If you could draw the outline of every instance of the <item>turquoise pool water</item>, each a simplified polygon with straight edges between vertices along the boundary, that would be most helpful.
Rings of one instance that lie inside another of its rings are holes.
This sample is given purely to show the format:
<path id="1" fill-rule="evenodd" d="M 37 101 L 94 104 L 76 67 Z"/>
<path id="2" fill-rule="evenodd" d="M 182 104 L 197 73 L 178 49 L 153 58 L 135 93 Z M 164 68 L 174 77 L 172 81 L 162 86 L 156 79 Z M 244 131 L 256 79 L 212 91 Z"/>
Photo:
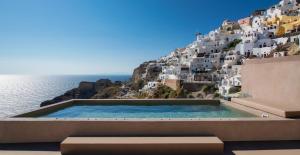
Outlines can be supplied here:
<path id="1" fill-rule="evenodd" d="M 53 118 L 229 118 L 252 117 L 256 117 L 249 113 L 235 109 L 222 105 L 151 105 L 147 106 L 137 105 L 73 105 L 75 106 L 68 107 L 60 110 L 40 117 Z"/>

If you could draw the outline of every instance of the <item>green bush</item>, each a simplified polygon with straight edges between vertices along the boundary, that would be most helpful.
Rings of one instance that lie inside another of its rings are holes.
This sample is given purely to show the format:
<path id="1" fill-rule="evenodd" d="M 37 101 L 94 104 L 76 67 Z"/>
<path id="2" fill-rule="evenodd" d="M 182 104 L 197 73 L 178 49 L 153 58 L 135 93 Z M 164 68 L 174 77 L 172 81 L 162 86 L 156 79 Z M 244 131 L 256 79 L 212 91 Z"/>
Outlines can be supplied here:
<path id="1" fill-rule="evenodd" d="M 173 90 L 172 90 L 169 95 L 169 98 L 177 98 L 177 92 Z"/>
<path id="2" fill-rule="evenodd" d="M 163 85 L 159 85 L 161 86 L 158 86 L 156 90 L 154 90 L 152 98 L 166 98 L 164 99 L 171 98 L 176 98 L 177 94 L 176 91 L 172 90 L 170 87 Z"/>
<path id="3" fill-rule="evenodd" d="M 213 97 L 215 98 L 219 98 L 220 96 L 220 94 L 216 92 L 215 92 Z"/>
<path id="4" fill-rule="evenodd" d="M 201 92 L 202 91 L 206 94 L 210 94 L 215 92 L 217 90 L 214 85 L 206 85 L 202 86 Z"/>
<path id="5" fill-rule="evenodd" d="M 177 98 L 187 98 L 188 91 L 182 88 L 181 88 L 177 90 Z"/>
<path id="6" fill-rule="evenodd" d="M 132 89 L 137 91 L 138 90 L 143 88 L 145 84 L 144 85 L 144 81 L 140 79 L 141 80 L 139 80 L 136 82 L 132 84 Z"/>
<path id="7" fill-rule="evenodd" d="M 233 94 L 241 91 L 241 87 L 231 87 L 229 90 L 229 94 Z"/>
<path id="8" fill-rule="evenodd" d="M 141 92 L 139 93 L 135 96 L 139 99 L 143 99 L 148 98 L 148 94 L 144 92 Z"/>
<path id="9" fill-rule="evenodd" d="M 195 97 L 191 94 L 190 94 L 186 97 L 190 98 L 194 98 Z"/>
<path id="10" fill-rule="evenodd" d="M 226 46 L 228 47 L 226 47 L 222 50 L 227 51 L 232 50 L 241 42 L 243 41 L 240 39 L 235 39 Z"/>

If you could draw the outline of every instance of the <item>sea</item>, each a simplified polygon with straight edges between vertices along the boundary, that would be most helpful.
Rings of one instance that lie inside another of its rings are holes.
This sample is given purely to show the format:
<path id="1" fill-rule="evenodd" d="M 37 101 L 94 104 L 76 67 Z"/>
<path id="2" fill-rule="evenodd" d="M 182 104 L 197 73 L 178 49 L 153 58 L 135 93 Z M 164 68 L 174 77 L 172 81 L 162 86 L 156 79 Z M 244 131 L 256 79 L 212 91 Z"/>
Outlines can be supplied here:
<path id="1" fill-rule="evenodd" d="M 130 79 L 131 75 L 59 75 L 43 76 L 21 75 L 0 75 L 0 118 L 9 117 L 36 109 L 40 107 L 40 103 L 46 100 L 50 100 L 57 96 L 61 95 L 67 91 L 78 86 L 81 81 L 87 81 L 94 82 L 100 79 L 109 79 L 113 81 L 126 81 Z"/>

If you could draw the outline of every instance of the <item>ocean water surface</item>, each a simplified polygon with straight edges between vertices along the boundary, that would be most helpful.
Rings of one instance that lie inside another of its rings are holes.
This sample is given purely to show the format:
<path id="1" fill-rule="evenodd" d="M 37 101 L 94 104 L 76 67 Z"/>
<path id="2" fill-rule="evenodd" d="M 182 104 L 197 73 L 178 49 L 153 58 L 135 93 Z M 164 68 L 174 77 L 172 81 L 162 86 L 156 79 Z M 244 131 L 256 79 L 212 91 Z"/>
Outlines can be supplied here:
<path id="1" fill-rule="evenodd" d="M 98 79 L 107 78 L 113 81 L 124 81 L 129 80 L 130 76 L 128 75 L 108 75 L 104 76 L 98 75 L 72 75 L 50 76 L 39 76 L 17 75 L 0 75 L 0 117 L 5 117 L 22 113 L 27 111 L 32 110 L 39 108 L 40 103 L 53 98 L 64 93 L 69 90 L 78 86 L 81 81 L 89 81 L 94 82 L 98 80 Z"/>

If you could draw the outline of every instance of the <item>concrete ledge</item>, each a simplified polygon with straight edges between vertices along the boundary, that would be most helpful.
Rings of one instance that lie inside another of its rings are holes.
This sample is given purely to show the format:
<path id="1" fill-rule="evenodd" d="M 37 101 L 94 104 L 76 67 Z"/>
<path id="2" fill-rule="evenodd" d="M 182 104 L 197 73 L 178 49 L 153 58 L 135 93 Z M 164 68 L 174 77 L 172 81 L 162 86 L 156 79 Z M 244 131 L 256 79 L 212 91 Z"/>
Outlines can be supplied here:
<path id="1" fill-rule="evenodd" d="M 14 118 L 12 119 L 0 120 L 0 143 L 27 143 L 50 142 L 60 142 L 68 137 L 77 136 L 85 137 L 92 136 L 99 136 L 103 137 L 116 136 L 132 137 L 139 136 L 146 137 L 165 136 L 169 137 L 194 136 L 207 136 L 214 135 L 218 137 L 223 141 L 260 141 L 283 140 L 300 140 L 300 119 L 270 119 L 266 118 L 246 119 L 210 119 L 188 120 L 114 120 L 116 121 L 108 120 L 89 120 L 85 119 L 65 120 L 26 119 L 22 118 Z"/>
<path id="2" fill-rule="evenodd" d="M 23 114 L 17 115 L 13 117 L 35 117 L 39 116 L 59 110 L 73 105 L 78 105 L 82 104 L 89 105 L 125 105 L 176 105 L 218 105 L 220 104 L 220 100 L 208 100 L 188 99 L 74 99 L 66 101 L 65 101 L 50 105 L 42 107 L 36 110 L 30 111 Z"/>
<path id="3" fill-rule="evenodd" d="M 216 137 L 69 137 L 61 143 L 61 151 L 63 155 L 67 155 L 72 154 L 72 155 L 85 154 L 133 154 L 197 154 L 201 153 L 210 154 L 223 154 L 224 144 L 220 139 Z"/>
<path id="4" fill-rule="evenodd" d="M 286 119 L 281 117 L 267 118 L 206 118 L 184 119 L 175 118 L 161 119 L 115 119 L 81 118 L 29 118 L 35 116 L 59 109 L 69 105 L 85 103 L 92 104 L 108 104 L 112 103 L 119 104 L 170 104 L 220 104 L 219 100 L 185 100 L 180 100 L 94 100 L 73 100 L 41 108 L 40 109 L 17 117 L 11 118 L 0 119 L 0 144 L 9 143 L 28 143 L 51 142 L 61 142 L 68 137 L 80 136 L 81 137 L 97 136 L 102 137 L 113 137 L 117 136 L 126 137 L 154 137 L 158 136 L 177 137 L 209 136 L 214 135 L 218 137 L 223 141 L 259 141 L 282 140 L 300 140 L 300 119 Z"/>
<path id="5" fill-rule="evenodd" d="M 300 117 L 300 108 L 296 107 L 291 108 L 291 105 L 290 108 L 289 108 L 282 106 L 279 105 L 275 106 L 275 105 L 271 107 L 272 106 L 267 106 L 267 105 L 262 103 L 259 101 L 254 100 L 250 98 L 232 98 L 232 100 L 231 101 L 242 105 L 250 107 L 256 109 L 260 110 L 273 114 L 283 117 L 287 118 L 291 118 Z"/>

